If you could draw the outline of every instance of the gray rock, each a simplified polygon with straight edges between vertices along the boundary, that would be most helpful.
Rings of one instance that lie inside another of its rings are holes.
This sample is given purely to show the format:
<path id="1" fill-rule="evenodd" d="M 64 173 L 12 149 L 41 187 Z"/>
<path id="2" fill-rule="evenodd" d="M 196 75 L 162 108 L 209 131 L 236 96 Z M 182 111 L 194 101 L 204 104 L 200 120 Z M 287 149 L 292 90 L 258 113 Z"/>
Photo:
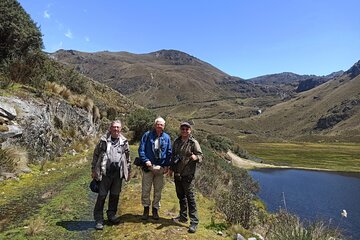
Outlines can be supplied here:
<path id="1" fill-rule="evenodd" d="M 16 177 L 15 173 L 6 172 L 2 172 L 1 171 L 0 176 L 4 177 L 5 181 L 7 179 L 16 179 Z"/>
<path id="2" fill-rule="evenodd" d="M 0 139 L 5 139 L 14 137 L 21 136 L 23 131 L 22 130 L 20 126 L 16 125 L 7 125 L 7 126 L 9 130 L 5 132 L 0 132 Z"/>
<path id="3" fill-rule="evenodd" d="M 241 234 L 237 233 L 235 236 L 235 240 L 246 240 Z"/>
<path id="4" fill-rule="evenodd" d="M 2 116 L 7 118 L 11 120 L 15 119 L 17 115 L 15 108 L 13 107 L 9 104 L 4 101 L 3 102 L 1 98 L 0 101 L 0 116 Z"/>
<path id="5" fill-rule="evenodd" d="M 32 171 L 29 167 L 25 166 L 21 167 L 17 170 L 23 173 L 31 173 Z"/>
<path id="6" fill-rule="evenodd" d="M 8 120 L 10 119 L 0 116 L 0 124 L 6 124 L 10 121 Z"/>

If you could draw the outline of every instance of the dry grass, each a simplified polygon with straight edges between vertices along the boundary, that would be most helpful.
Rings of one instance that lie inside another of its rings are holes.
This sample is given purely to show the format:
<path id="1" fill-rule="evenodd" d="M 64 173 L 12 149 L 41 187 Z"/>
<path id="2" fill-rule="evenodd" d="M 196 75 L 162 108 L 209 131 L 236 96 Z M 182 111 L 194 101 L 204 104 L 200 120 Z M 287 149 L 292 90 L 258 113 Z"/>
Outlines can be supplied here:
<path id="1" fill-rule="evenodd" d="M 98 108 L 94 105 L 94 101 L 90 98 L 88 96 L 80 95 L 73 94 L 70 89 L 63 85 L 60 85 L 54 82 L 48 82 L 45 84 L 46 90 L 47 90 L 61 96 L 65 99 L 71 102 L 75 105 L 84 109 L 88 112 L 93 112 L 94 119 L 99 119 L 100 117 L 100 112 Z"/>
<path id="2" fill-rule="evenodd" d="M 93 100 L 89 98 L 86 96 L 84 99 L 83 103 L 81 107 L 88 111 L 89 112 L 91 112 L 93 110 L 94 104 Z"/>
<path id="3" fill-rule="evenodd" d="M 44 220 L 40 216 L 34 219 L 30 220 L 30 222 L 27 229 L 26 234 L 29 236 L 33 236 L 37 235 L 42 232 L 45 231 L 46 227 L 46 224 Z"/>
<path id="4" fill-rule="evenodd" d="M 7 132 L 9 129 L 7 125 L 0 125 L 0 132 Z"/>
<path id="5" fill-rule="evenodd" d="M 100 112 L 98 107 L 94 105 L 93 108 L 93 121 L 96 122 L 99 120 L 100 120 L 101 117 Z"/>
<path id="6" fill-rule="evenodd" d="M 285 240 L 295 240 L 299 239 L 306 240 L 328 240 L 330 239 L 337 240 L 343 239 L 341 232 L 337 229 L 330 226 L 330 223 L 327 224 L 324 222 L 319 221 L 311 223 L 305 223 L 300 221 L 299 217 L 296 216 L 284 211 L 282 211 L 275 215 L 271 222 L 269 223 L 269 227 L 268 231 L 266 235 L 266 239 L 271 240 L 276 240 L 280 239 Z"/>
<path id="7" fill-rule="evenodd" d="M 60 93 L 61 96 L 65 99 L 70 101 L 72 98 L 72 94 L 70 90 L 65 87 Z"/>
<path id="8" fill-rule="evenodd" d="M 20 147 L 6 147 L 8 148 L 0 149 L 0 160 L 1 158 L 0 164 L 0 168 L 6 171 L 12 172 L 23 167 L 26 167 L 28 162 L 28 154 L 26 150 Z"/>

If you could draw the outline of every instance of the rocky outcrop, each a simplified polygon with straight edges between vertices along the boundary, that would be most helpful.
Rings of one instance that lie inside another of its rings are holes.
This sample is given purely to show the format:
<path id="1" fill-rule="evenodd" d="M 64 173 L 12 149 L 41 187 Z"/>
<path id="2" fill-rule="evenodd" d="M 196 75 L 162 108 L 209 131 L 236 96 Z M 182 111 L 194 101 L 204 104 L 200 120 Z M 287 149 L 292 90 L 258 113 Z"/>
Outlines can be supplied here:
<path id="1" fill-rule="evenodd" d="M 350 69 L 345 72 L 345 73 L 350 75 L 351 78 L 354 78 L 360 74 L 360 59 L 358 62 L 353 65 Z"/>
<path id="2" fill-rule="evenodd" d="M 360 99 L 349 99 L 351 100 L 346 100 L 342 102 L 340 106 L 335 106 L 328 111 L 327 115 L 321 117 L 317 122 L 315 129 L 318 130 L 323 130 L 334 127 L 336 124 L 349 118 L 353 115 L 354 111 L 354 108 L 359 105 L 360 105 Z"/>
<path id="3" fill-rule="evenodd" d="M 199 61 L 196 58 L 190 55 L 180 51 L 174 50 L 162 50 L 152 53 L 155 57 L 159 59 L 163 59 L 167 61 L 172 64 L 177 65 L 188 65 L 195 64 Z"/>
<path id="4" fill-rule="evenodd" d="M 50 159 L 63 153 L 65 147 L 69 146 L 73 142 L 76 137 L 92 135 L 96 133 L 97 130 L 92 118 L 92 114 L 83 109 L 72 106 L 62 99 L 57 99 L 48 97 L 42 98 L 34 98 L 30 100 L 25 99 L 21 99 L 17 97 L 0 97 L 0 110 L 8 109 L 4 111 L 12 114 L 7 116 L 2 115 L 3 119 L 1 124 L 6 131 L 0 132 L 0 139 L 2 147 L 21 145 L 27 149 L 30 161 L 41 161 L 45 159 Z"/>
<path id="5" fill-rule="evenodd" d="M 300 92 L 307 91 L 328 81 L 328 79 L 322 78 L 310 78 L 299 82 L 299 84 L 296 90 L 296 92 Z"/>

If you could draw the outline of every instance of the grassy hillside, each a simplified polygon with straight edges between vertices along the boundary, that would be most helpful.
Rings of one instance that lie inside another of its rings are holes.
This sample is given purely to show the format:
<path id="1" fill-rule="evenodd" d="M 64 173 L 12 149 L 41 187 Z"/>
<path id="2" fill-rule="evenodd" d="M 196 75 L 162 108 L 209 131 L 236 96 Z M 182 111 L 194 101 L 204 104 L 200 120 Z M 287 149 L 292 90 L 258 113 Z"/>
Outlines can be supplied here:
<path id="1" fill-rule="evenodd" d="M 308 140 L 333 138 L 333 140 L 344 141 L 360 141 L 360 127 L 359 123 L 360 111 L 360 76 L 351 79 L 347 74 L 339 78 L 336 78 L 322 85 L 307 92 L 299 94 L 298 97 L 272 107 L 259 116 L 248 119 L 243 123 L 247 124 L 254 123 L 253 131 L 263 132 L 268 136 L 276 136 L 286 138 Z"/>
<path id="2" fill-rule="evenodd" d="M 264 89 L 242 79 L 230 76 L 213 66 L 185 53 L 173 50 L 163 50 L 146 54 L 133 54 L 125 52 L 107 52 L 87 53 L 71 50 L 67 51 L 61 50 L 50 55 L 55 59 L 74 67 L 78 71 L 108 85 L 129 97 L 139 104 L 148 107 L 152 107 L 171 106 L 183 103 L 201 102 L 238 97 L 254 97 L 268 95 L 276 95 L 276 89 L 273 93 L 268 89 Z"/>

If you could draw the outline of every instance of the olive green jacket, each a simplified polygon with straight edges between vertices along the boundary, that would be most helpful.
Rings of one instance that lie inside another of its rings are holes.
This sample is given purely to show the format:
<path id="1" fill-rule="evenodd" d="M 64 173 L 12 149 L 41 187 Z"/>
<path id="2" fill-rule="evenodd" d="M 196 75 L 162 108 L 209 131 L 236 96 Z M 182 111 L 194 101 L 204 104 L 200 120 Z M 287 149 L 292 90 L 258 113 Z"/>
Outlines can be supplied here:
<path id="1" fill-rule="evenodd" d="M 197 163 L 203 161 L 203 154 L 199 144 L 197 140 L 191 135 L 188 140 L 184 142 L 180 136 L 174 141 L 173 146 L 172 163 L 171 170 L 173 170 L 176 177 L 176 173 L 177 174 L 183 177 L 190 177 L 190 176 L 194 177 Z M 197 159 L 192 161 L 191 156 L 192 154 L 196 155 Z M 175 165 L 176 159 L 179 159 Z"/>

